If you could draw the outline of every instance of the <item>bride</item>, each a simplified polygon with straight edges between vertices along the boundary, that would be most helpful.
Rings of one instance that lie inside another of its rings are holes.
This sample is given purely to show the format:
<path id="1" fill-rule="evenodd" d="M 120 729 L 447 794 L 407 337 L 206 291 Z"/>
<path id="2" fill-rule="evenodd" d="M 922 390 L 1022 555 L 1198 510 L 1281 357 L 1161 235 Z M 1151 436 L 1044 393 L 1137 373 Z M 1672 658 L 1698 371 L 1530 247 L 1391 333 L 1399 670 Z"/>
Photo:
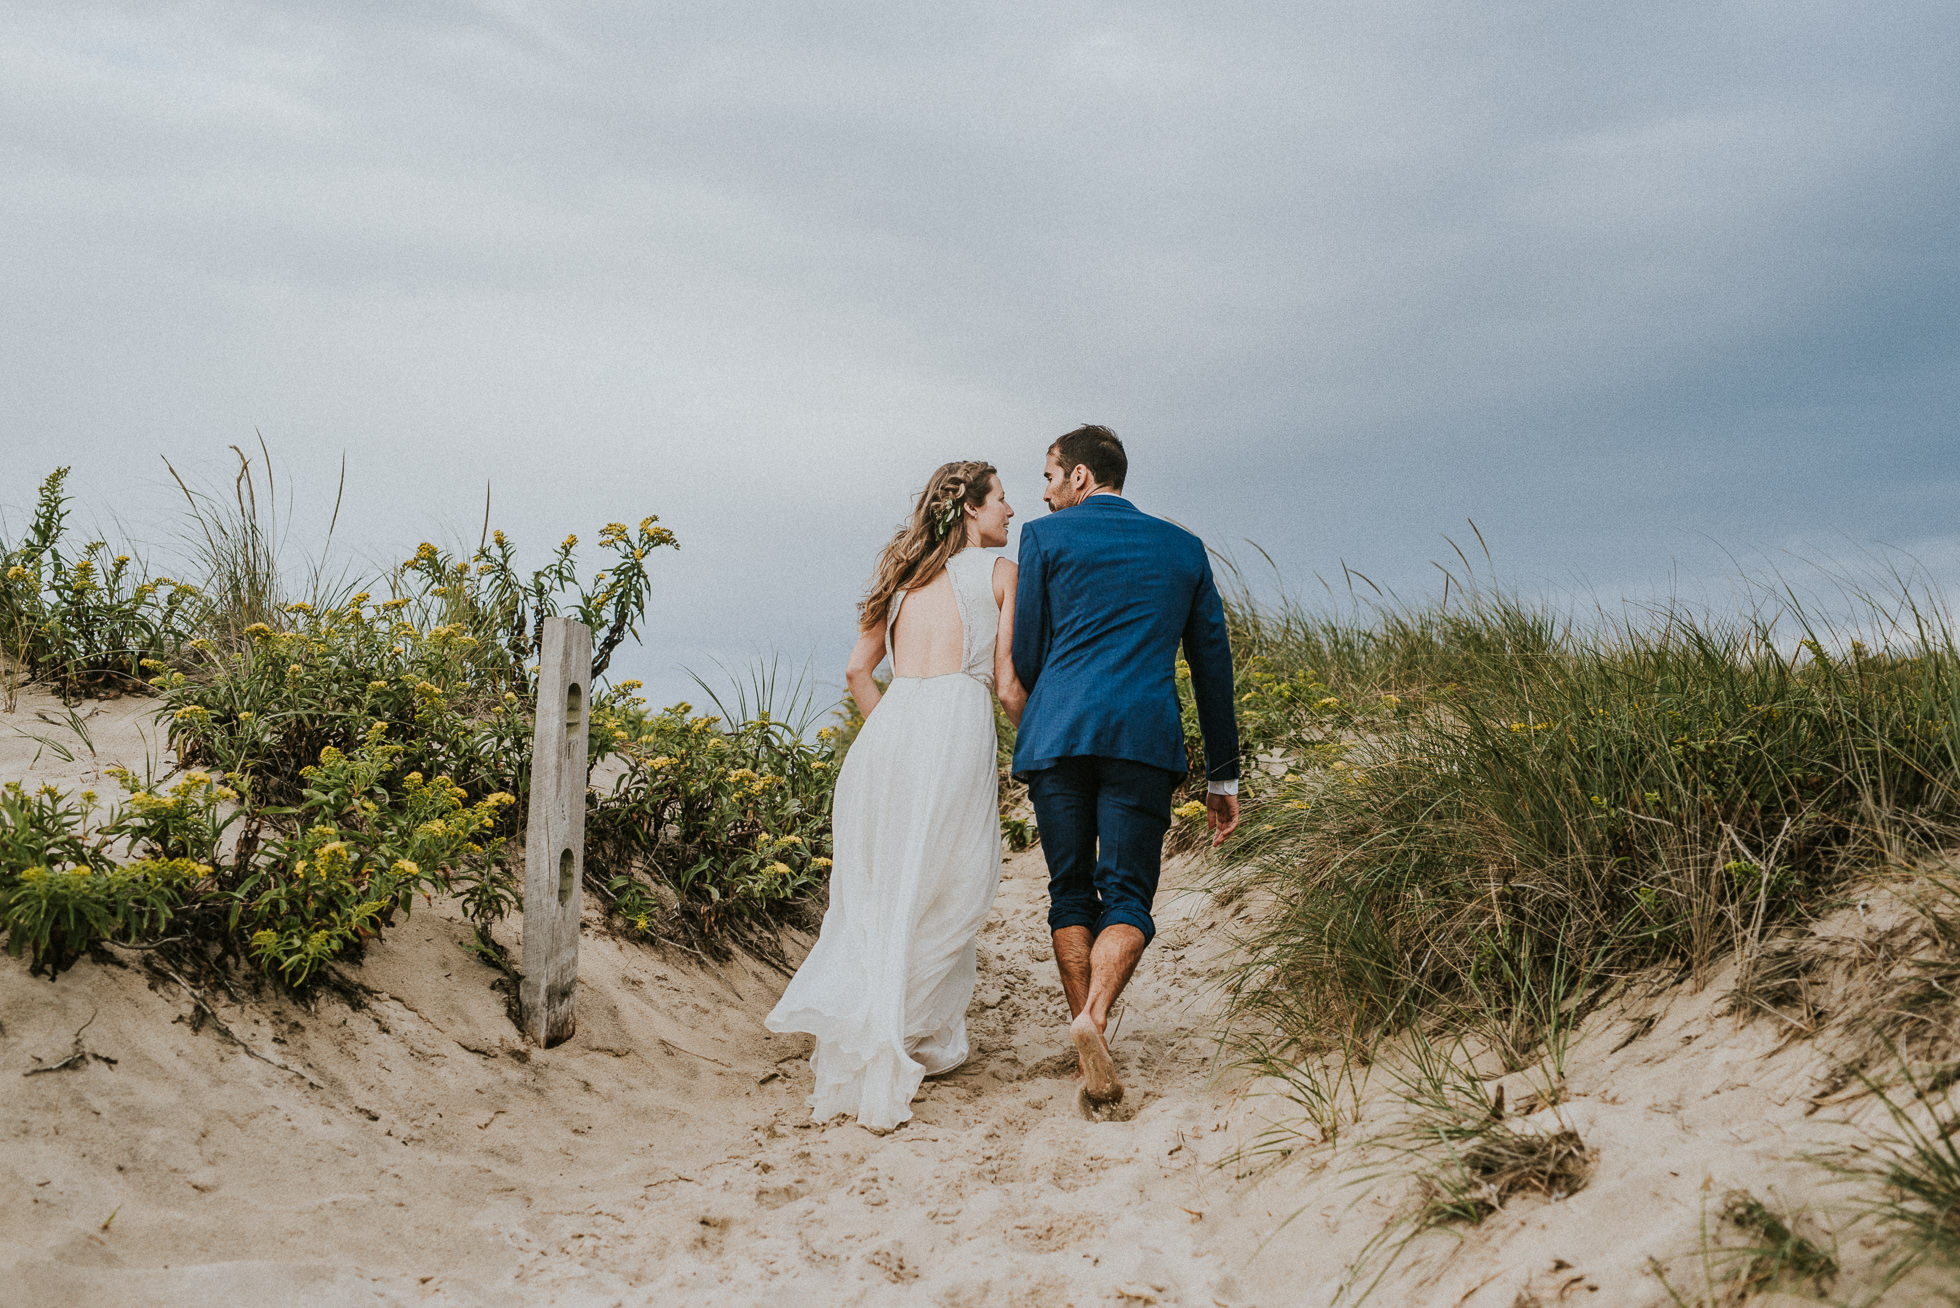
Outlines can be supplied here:
<path id="1" fill-rule="evenodd" d="M 976 937 L 992 906 L 1000 874 L 995 694 L 1016 723 L 1026 699 L 1010 660 L 1016 565 L 981 551 L 1004 546 L 1012 513 L 992 465 L 970 461 L 945 464 L 934 473 L 907 522 L 885 548 L 858 614 L 861 634 L 849 660 L 846 683 L 866 718 L 838 776 L 833 805 L 833 869 L 820 938 L 767 1020 L 769 1030 L 814 1034 L 812 1116 L 821 1122 L 841 1112 L 876 1130 L 891 1129 L 912 1116 L 909 1105 L 924 1077 L 953 1070 L 969 1056 L 964 1017 L 976 983 Z M 882 696 L 872 676 L 890 648 L 893 678 Z"/>

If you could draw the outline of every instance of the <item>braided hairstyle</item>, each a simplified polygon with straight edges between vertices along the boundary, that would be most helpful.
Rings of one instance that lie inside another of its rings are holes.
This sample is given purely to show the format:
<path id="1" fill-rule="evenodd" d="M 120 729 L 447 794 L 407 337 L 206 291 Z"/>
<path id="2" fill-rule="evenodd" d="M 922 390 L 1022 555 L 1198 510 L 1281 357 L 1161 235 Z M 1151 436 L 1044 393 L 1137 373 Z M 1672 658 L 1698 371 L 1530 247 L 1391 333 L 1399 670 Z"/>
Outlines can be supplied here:
<path id="1" fill-rule="evenodd" d="M 976 460 L 943 464 L 933 473 L 909 517 L 882 552 L 866 595 L 857 609 L 861 631 L 883 625 L 893 599 L 899 591 L 914 589 L 932 581 L 967 541 L 965 508 L 981 508 L 996 485 L 997 471 L 993 465 Z"/>

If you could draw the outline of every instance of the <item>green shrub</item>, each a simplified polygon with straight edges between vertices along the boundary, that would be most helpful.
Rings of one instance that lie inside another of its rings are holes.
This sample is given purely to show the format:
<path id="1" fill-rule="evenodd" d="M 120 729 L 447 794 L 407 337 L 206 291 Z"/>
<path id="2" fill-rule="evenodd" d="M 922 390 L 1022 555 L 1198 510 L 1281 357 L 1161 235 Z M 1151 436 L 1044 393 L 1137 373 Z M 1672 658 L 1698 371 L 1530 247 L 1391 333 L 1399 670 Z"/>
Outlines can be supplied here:
<path id="1" fill-rule="evenodd" d="M 71 802 L 49 788 L 31 795 L 15 782 L 0 791 L 0 914 L 10 952 L 31 951 L 35 970 L 57 974 L 98 941 L 154 942 L 175 927 L 224 948 L 242 952 L 293 988 L 305 987 L 328 961 L 348 956 L 410 909 L 415 893 L 457 892 L 480 929 L 504 914 L 515 901 L 515 888 L 491 831 L 514 798 L 496 792 L 473 804 L 451 780 L 412 772 L 393 785 L 403 747 L 384 742 L 385 724 L 376 723 L 352 754 L 330 748 L 303 775 L 304 787 L 296 803 L 273 812 L 253 806 L 250 795 L 196 770 L 166 789 L 116 770 L 130 797 L 95 821 L 94 796 Z M 245 829 L 226 851 L 226 829 L 242 821 Z M 109 852 L 118 847 L 136 856 L 120 863 Z"/>
<path id="2" fill-rule="evenodd" d="M 13 542 L 0 541 L 0 651 L 34 679 L 47 681 L 62 693 L 141 690 L 147 681 L 146 661 L 171 657 L 190 636 L 196 612 L 194 588 L 165 578 L 145 576 L 128 555 L 114 555 L 105 541 L 90 541 L 76 551 L 63 551 L 69 498 L 64 489 L 68 468 L 59 468 L 42 483 L 35 512 L 23 537 Z"/>
<path id="3" fill-rule="evenodd" d="M 260 623 L 247 628 L 245 647 L 227 652 L 208 646 L 199 676 L 168 672 L 157 683 L 166 702 L 171 738 L 181 760 L 245 778 L 259 803 L 293 804 L 304 788 L 302 773 L 328 749 L 345 751 L 359 746 L 376 722 L 386 724 L 399 749 L 398 770 L 448 775 L 478 798 L 499 790 L 523 790 L 531 740 L 530 708 L 504 678 L 486 677 L 478 658 L 481 642 L 451 625 L 421 628 L 403 616 L 406 598 L 371 605 L 367 594 L 355 594 L 339 607 L 288 606 L 293 629 L 278 632 Z"/>
<path id="4" fill-rule="evenodd" d="M 514 547 L 501 530 L 466 565 L 425 543 L 403 570 L 403 576 L 421 576 L 431 597 L 444 601 L 444 620 L 466 627 L 487 641 L 497 640 L 508 656 L 511 672 L 529 689 L 528 672 L 539 649 L 543 620 L 553 616 L 570 616 L 593 631 L 592 676 L 603 677 L 617 648 L 629 637 L 637 637 L 637 624 L 643 616 L 652 584 L 646 566 L 649 555 L 659 548 L 678 548 L 678 539 L 651 514 L 632 529 L 621 523 L 608 524 L 598 532 L 599 545 L 612 554 L 612 562 L 585 584 L 578 583 L 574 553 L 579 539 L 568 535 L 547 565 L 524 577 L 515 569 Z"/>
<path id="5" fill-rule="evenodd" d="M 497 858 L 499 842 L 488 835 L 515 797 L 498 791 L 470 805 L 465 792 L 444 775 L 428 779 L 412 771 L 391 787 L 384 779 L 396 774 L 404 748 L 384 742 L 385 726 L 377 722 L 354 752 L 324 749 L 319 764 L 302 771 L 306 789 L 288 816 L 291 833 L 269 841 L 238 860 L 231 876 L 232 926 L 247 939 L 253 959 L 294 987 L 304 986 L 324 963 L 347 953 L 410 910 L 415 894 L 460 888 L 472 915 L 484 929 L 507 909 L 516 897 L 510 875 Z"/>
<path id="6" fill-rule="evenodd" d="M 163 935 L 176 912 L 211 873 L 211 867 L 186 860 L 146 860 L 101 869 L 78 865 L 56 871 L 39 865 L 22 869 L 6 893 L 4 918 L 9 953 L 30 952 L 31 971 L 45 971 L 52 977 L 69 966 L 92 945 L 108 939 L 146 940 Z"/>
<path id="7" fill-rule="evenodd" d="M 182 907 L 213 874 L 210 865 L 187 855 L 180 840 L 175 851 L 152 849 L 135 861 L 119 865 L 110 852 L 125 835 L 120 810 L 110 810 L 105 821 L 96 823 L 97 797 L 86 790 L 72 800 L 51 786 L 30 793 L 17 781 L 0 788 L 0 919 L 10 954 L 29 953 L 32 971 L 57 976 L 100 940 L 144 940 L 162 935 Z"/>
<path id="8" fill-rule="evenodd" d="M 168 788 L 148 779 L 139 780 L 129 769 L 114 765 L 107 769 L 128 795 L 103 830 L 145 856 L 160 859 L 185 859 L 208 864 L 219 860 L 221 842 L 228 828 L 247 815 L 237 802 L 242 798 L 237 790 L 214 779 L 209 773 L 193 769 Z"/>
<path id="9" fill-rule="evenodd" d="M 665 887 L 684 923 L 703 932 L 807 896 L 824 882 L 830 865 L 830 805 L 836 767 L 828 727 L 811 742 L 764 711 L 754 720 L 726 726 L 715 716 L 697 716 L 683 702 L 647 720 L 619 747 L 624 770 L 609 793 L 596 794 L 586 817 L 587 874 L 626 922 L 647 932 L 670 911 L 654 888 Z"/>
<path id="10" fill-rule="evenodd" d="M 0 877 L 15 875 L 33 865 L 57 870 L 75 866 L 104 869 L 112 861 L 105 851 L 110 839 L 99 833 L 91 840 L 90 818 L 97 803 L 92 791 L 71 798 L 54 786 L 46 784 L 30 792 L 21 782 L 11 781 L 0 785 Z"/>
<path id="11" fill-rule="evenodd" d="M 447 775 L 475 799 L 500 791 L 527 795 L 535 660 L 544 618 L 565 611 L 595 627 L 594 678 L 602 676 L 613 649 L 633 632 L 651 587 L 644 560 L 653 549 L 674 545 L 672 534 L 648 517 L 636 532 L 612 523 L 599 532 L 613 564 L 580 585 L 574 567 L 575 536 L 566 539 L 548 566 L 522 578 L 512 565 L 513 547 L 501 531 L 468 562 L 426 543 L 391 576 L 392 598 L 377 603 L 364 591 L 335 604 L 296 603 L 285 606 L 283 630 L 261 623 L 247 625 L 235 647 L 204 639 L 194 646 L 202 665 L 162 676 L 179 758 L 249 778 L 260 802 L 290 804 L 301 788 L 300 773 L 327 749 L 352 750 L 374 722 L 385 722 L 402 749 L 398 770 Z M 592 759 L 603 758 L 616 738 L 608 715 L 623 704 L 619 691 L 594 703 Z"/>
<path id="12" fill-rule="evenodd" d="M 126 559 L 105 563 L 98 543 L 72 563 L 60 555 L 65 470 L 50 478 L 27 536 L 9 550 L 1 611 L 28 671 L 86 688 L 109 647 L 129 674 L 155 678 L 178 759 L 194 770 L 168 785 L 117 773 L 130 796 L 100 819 L 53 794 L 11 796 L 0 808 L 0 898 L 9 944 L 56 972 L 98 940 L 155 938 L 164 930 L 253 962 L 291 987 L 305 987 L 328 961 L 353 955 L 423 893 L 458 893 L 486 949 L 488 926 L 517 905 L 517 882 L 501 856 L 504 839 L 519 833 L 528 791 L 536 665 L 545 618 L 564 613 L 593 629 L 595 680 L 646 613 L 651 553 L 677 542 L 653 517 L 597 533 L 605 564 L 582 581 L 571 536 L 541 569 L 520 573 L 511 541 L 501 531 L 467 559 L 426 543 L 368 592 L 332 596 L 284 604 L 272 533 L 243 452 L 236 508 L 186 489 L 216 601 L 195 603 L 191 588 L 139 580 Z M 591 796 L 594 884 L 632 924 L 649 928 L 665 889 L 693 930 L 706 932 L 809 897 L 827 873 L 833 752 L 759 707 L 728 726 L 679 711 L 648 718 L 628 681 L 593 696 L 588 763 L 625 753 L 612 793 Z"/>

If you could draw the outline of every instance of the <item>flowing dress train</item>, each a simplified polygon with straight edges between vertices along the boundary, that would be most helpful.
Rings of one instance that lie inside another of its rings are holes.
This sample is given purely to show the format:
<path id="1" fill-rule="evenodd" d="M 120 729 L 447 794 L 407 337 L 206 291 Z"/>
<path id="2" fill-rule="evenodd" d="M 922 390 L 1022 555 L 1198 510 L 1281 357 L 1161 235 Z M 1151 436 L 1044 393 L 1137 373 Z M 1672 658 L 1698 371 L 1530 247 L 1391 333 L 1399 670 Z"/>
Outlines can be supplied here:
<path id="1" fill-rule="evenodd" d="M 831 893 L 819 940 L 766 1020 L 769 1030 L 814 1034 L 812 1116 L 819 1121 L 847 1113 L 868 1127 L 887 1130 L 910 1118 L 910 1103 L 924 1077 L 957 1068 L 968 1056 L 965 1016 L 976 983 L 976 938 L 991 909 L 1000 874 L 997 751 L 992 669 L 999 612 L 992 593 L 993 556 L 970 548 L 955 554 L 947 567 L 963 628 L 961 671 L 926 677 L 895 677 L 847 753 L 834 793 Z"/>

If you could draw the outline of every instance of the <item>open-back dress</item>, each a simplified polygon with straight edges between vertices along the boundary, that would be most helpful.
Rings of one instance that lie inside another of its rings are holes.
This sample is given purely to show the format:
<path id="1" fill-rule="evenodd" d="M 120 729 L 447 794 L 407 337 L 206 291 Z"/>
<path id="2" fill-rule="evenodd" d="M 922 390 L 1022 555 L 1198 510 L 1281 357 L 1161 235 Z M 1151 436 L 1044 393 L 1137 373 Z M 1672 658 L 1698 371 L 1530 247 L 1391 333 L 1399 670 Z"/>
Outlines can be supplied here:
<path id="1" fill-rule="evenodd" d="M 895 677 L 848 751 L 835 789 L 830 897 L 819 939 L 765 1023 L 772 1031 L 814 1034 L 812 1116 L 819 1121 L 847 1113 L 868 1127 L 887 1130 L 906 1120 L 922 1078 L 958 1067 L 968 1055 L 965 1015 L 976 984 L 976 938 L 991 908 L 1000 876 L 1000 849 L 993 671 L 999 612 L 992 586 L 994 556 L 968 547 L 946 565 L 963 630 L 961 670 L 933 676 Z M 904 594 L 894 597 L 887 623 L 887 645 L 901 604 Z"/>

